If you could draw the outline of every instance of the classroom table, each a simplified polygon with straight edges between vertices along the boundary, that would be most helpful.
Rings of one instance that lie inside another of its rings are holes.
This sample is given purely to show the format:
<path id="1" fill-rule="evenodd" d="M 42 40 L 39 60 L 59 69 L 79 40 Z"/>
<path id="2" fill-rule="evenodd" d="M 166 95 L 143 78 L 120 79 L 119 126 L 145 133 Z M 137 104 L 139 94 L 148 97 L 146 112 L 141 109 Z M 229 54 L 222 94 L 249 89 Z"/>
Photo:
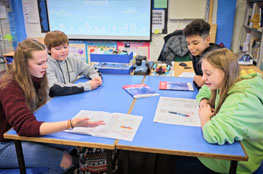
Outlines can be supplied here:
<path id="1" fill-rule="evenodd" d="M 236 142 L 230 145 L 215 145 L 207 143 L 202 137 L 202 132 L 200 127 L 196 127 L 156 123 L 153 122 L 156 107 L 160 96 L 165 96 L 183 98 L 195 98 L 198 91 L 195 88 L 193 92 L 187 91 L 176 91 L 158 90 L 159 80 L 168 81 L 179 81 L 192 82 L 194 78 L 181 78 L 161 76 L 149 76 L 111 75 L 103 75 L 103 82 L 102 86 L 92 91 L 79 94 L 60 97 L 55 97 L 48 102 L 35 112 L 35 114 L 38 120 L 51 122 L 55 121 L 68 120 L 78 113 L 82 109 L 87 110 L 128 113 L 143 116 L 142 122 L 132 142 L 121 140 L 117 140 L 99 137 L 94 137 L 85 135 L 71 134 L 63 132 L 59 132 L 39 137 L 26 137 L 18 136 L 13 129 L 4 134 L 5 138 L 15 140 L 17 147 L 17 152 L 20 163 L 21 174 L 24 170 L 24 164 L 20 141 L 29 141 L 77 146 L 100 148 L 111 150 L 117 149 L 122 150 L 127 150 L 144 152 L 188 156 L 215 158 L 233 160 L 230 173 L 235 173 L 237 165 L 237 161 L 242 160 L 247 160 L 248 158 L 240 143 Z M 139 84 L 144 82 L 161 95 L 158 96 L 136 99 L 135 100 L 120 87 L 129 84 Z M 110 172 L 112 166 L 107 165 Z M 81 79 L 78 81 L 84 81 L 87 79 Z"/>
<path id="2" fill-rule="evenodd" d="M 81 110 L 87 110 L 100 111 L 113 112 L 128 113 L 133 102 L 133 98 L 128 95 L 121 87 L 128 84 L 139 84 L 143 81 L 143 76 L 115 75 L 103 75 L 103 84 L 98 88 L 89 92 L 86 92 L 79 94 L 57 97 L 53 98 L 35 112 L 36 118 L 40 121 L 52 122 L 57 121 L 61 121 L 70 119 L 74 116 Z M 108 149 L 110 152 L 115 149 L 115 139 L 96 137 L 78 134 L 72 134 L 64 132 L 59 132 L 39 137 L 28 137 L 18 136 L 15 131 L 12 129 L 4 134 L 4 138 L 9 139 L 15 140 L 20 170 L 20 173 L 25 173 L 25 167 L 21 145 L 21 141 L 31 141 L 45 143 L 62 144 L 66 145 L 87 147 Z M 87 81 L 87 78 L 81 78 L 77 82 Z M 111 172 L 111 165 L 109 161 L 108 168 Z M 111 157 L 110 153 L 107 157 Z M 111 159 L 107 158 L 108 161 Z"/>
<path id="3" fill-rule="evenodd" d="M 155 112 L 160 96 L 182 98 L 194 99 L 198 92 L 196 87 L 193 92 L 189 91 L 179 91 L 159 90 L 159 81 L 177 81 L 192 82 L 193 78 L 181 78 L 161 76 L 146 76 L 144 83 L 161 95 L 159 96 L 137 99 L 132 109 L 131 114 L 144 116 L 142 122 L 132 142 L 129 141 L 119 140 L 116 146 L 117 149 L 124 150 L 144 152 L 164 154 L 185 156 L 213 158 L 231 160 L 231 164 L 230 173 L 236 173 L 237 161 L 247 161 L 248 157 L 240 143 L 236 142 L 232 144 L 219 145 L 207 143 L 203 138 L 202 131 L 200 127 L 177 125 L 158 123 L 153 123 Z"/>
<path id="4" fill-rule="evenodd" d="M 193 73 L 194 71 L 192 63 L 192 61 L 187 61 L 183 62 L 173 62 L 173 73 L 175 77 L 180 77 L 178 76 L 183 75 L 181 74 L 185 72 L 189 73 Z M 185 63 L 187 68 L 186 68 L 183 66 L 178 65 L 181 63 Z"/>

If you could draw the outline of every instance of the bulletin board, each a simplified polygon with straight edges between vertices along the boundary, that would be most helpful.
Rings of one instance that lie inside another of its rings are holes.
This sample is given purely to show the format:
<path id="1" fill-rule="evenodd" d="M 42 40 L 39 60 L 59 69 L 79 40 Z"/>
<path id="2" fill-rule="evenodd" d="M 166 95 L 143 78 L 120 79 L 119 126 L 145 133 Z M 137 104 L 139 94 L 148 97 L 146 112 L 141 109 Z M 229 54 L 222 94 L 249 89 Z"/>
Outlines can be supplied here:
<path id="1" fill-rule="evenodd" d="M 207 0 L 170 0 L 169 3 L 169 19 L 197 19 L 202 18 L 200 19 L 205 19 L 207 3 Z"/>
<path id="2" fill-rule="evenodd" d="M 129 52 L 133 51 L 133 55 L 134 57 L 138 55 L 145 56 L 149 59 L 148 60 L 150 59 L 150 42 L 126 42 L 118 41 L 117 44 L 117 49 L 120 50 L 127 50 Z M 128 43 L 129 47 L 124 46 L 127 45 Z"/>
<path id="3" fill-rule="evenodd" d="M 74 57 L 79 59 L 83 61 L 88 63 L 87 56 L 87 50 L 86 52 L 87 48 L 86 43 L 85 41 L 70 41 L 69 44 L 69 57 Z"/>
<path id="4" fill-rule="evenodd" d="M 152 33 L 157 34 L 161 33 L 162 34 L 167 34 L 167 30 L 168 12 L 168 0 L 152 0 Z"/>

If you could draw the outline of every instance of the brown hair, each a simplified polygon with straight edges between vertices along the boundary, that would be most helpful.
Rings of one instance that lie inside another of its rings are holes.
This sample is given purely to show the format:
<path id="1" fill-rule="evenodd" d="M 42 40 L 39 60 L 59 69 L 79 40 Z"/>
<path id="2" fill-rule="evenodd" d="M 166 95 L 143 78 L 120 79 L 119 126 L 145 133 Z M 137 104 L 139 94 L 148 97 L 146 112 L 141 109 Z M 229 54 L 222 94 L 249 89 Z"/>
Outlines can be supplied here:
<path id="1" fill-rule="evenodd" d="M 215 114 L 220 110 L 221 106 L 226 98 L 228 93 L 229 89 L 234 86 L 235 83 L 240 80 L 240 70 L 237 57 L 233 52 L 228 49 L 224 48 L 220 49 L 218 49 L 210 52 L 204 56 L 201 60 L 201 61 L 205 60 L 209 62 L 213 67 L 222 70 L 224 73 L 224 79 L 221 85 L 221 87 L 219 93 L 220 98 L 218 104 L 214 113 Z M 215 102 L 216 98 L 217 90 L 212 90 L 211 93 L 211 97 L 209 101 L 209 104 L 213 107 L 215 107 Z"/>
<path id="2" fill-rule="evenodd" d="M 44 39 L 44 43 L 47 47 L 50 52 L 51 48 L 56 47 L 60 45 L 65 43 L 69 44 L 69 42 L 68 38 L 65 33 L 57 30 L 53 31 L 51 31 L 46 34 Z"/>
<path id="3" fill-rule="evenodd" d="M 46 50 L 46 48 L 44 45 L 37 41 L 32 39 L 26 39 L 18 44 L 14 56 L 14 62 L 13 62 L 11 67 L 7 73 L 2 76 L 1 81 L 0 88 L 3 89 L 13 80 L 15 80 L 23 90 L 25 97 L 27 106 L 29 107 L 31 111 L 33 111 L 46 102 L 47 98 L 47 90 L 48 84 L 46 74 L 44 76 L 41 81 L 40 86 L 40 88 L 36 91 L 34 87 L 34 85 L 32 81 L 32 77 L 28 69 L 28 60 L 33 58 L 32 56 L 32 52 Z"/>

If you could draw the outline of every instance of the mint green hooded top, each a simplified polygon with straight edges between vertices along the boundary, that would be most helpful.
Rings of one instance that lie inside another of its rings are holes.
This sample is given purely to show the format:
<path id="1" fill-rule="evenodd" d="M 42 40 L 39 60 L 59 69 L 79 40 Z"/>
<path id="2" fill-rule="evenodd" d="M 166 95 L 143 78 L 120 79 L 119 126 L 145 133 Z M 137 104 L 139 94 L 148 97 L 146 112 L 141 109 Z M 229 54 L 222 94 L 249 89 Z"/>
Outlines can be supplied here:
<path id="1" fill-rule="evenodd" d="M 215 143 L 221 145 L 227 142 L 231 144 L 235 141 L 241 141 L 249 158 L 248 161 L 238 161 L 237 172 L 239 174 L 244 174 L 253 173 L 260 165 L 263 158 L 263 81 L 261 75 L 256 73 L 255 73 L 244 76 L 241 76 L 241 80 L 231 87 L 226 98 L 219 111 L 211 120 L 206 123 L 203 128 L 203 136 L 206 141 L 210 143 Z M 226 160 L 207 158 L 198 158 L 208 168 L 219 173 L 229 173 L 230 161 Z M 205 84 L 200 90 L 196 98 L 199 103 L 204 98 L 210 99 L 211 91 Z M 219 99 L 219 94 L 216 97 L 215 107 L 217 107 Z"/>

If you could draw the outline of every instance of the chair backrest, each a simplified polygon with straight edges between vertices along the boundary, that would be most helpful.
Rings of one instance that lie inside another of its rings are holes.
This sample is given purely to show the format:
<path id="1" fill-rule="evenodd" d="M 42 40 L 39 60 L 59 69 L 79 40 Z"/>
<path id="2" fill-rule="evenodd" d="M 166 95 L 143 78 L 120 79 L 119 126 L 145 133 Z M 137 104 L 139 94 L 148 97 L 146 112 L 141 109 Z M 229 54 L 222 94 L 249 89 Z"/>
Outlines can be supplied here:
<path id="1" fill-rule="evenodd" d="M 174 61 L 176 57 L 183 57 L 187 56 L 189 52 L 184 34 L 183 35 L 183 30 L 177 30 L 169 34 L 164 37 L 164 44 L 158 59 L 158 61 Z"/>

